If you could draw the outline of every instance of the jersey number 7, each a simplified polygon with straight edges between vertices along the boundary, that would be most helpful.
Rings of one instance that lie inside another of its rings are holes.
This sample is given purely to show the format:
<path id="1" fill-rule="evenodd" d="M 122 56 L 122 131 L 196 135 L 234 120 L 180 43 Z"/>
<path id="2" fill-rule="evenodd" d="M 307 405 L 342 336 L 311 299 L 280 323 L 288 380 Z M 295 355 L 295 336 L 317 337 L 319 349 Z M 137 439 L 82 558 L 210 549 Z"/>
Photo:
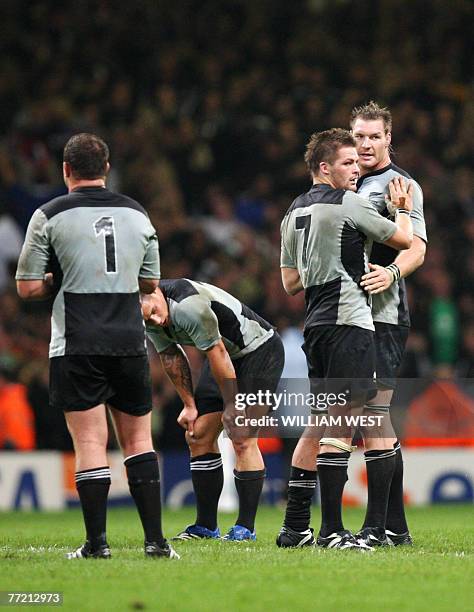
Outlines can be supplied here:
<path id="1" fill-rule="evenodd" d="M 302 252 L 302 257 L 303 269 L 307 270 L 307 250 L 309 234 L 311 223 L 311 215 L 305 215 L 296 217 L 295 222 L 295 229 L 304 231 L 303 247 Z"/>

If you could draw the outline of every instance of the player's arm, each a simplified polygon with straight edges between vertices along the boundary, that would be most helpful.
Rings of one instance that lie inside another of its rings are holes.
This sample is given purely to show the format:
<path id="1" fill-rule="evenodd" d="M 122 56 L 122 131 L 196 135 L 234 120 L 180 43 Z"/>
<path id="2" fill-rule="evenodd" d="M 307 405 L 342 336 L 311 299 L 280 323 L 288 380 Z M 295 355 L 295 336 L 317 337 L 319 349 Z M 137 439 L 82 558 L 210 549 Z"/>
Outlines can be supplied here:
<path id="1" fill-rule="evenodd" d="M 144 294 L 151 294 L 157 289 L 161 275 L 160 266 L 159 245 L 157 235 L 155 230 L 149 221 L 147 221 L 148 225 L 147 229 L 148 235 L 144 258 L 139 273 L 139 283 L 140 291 Z"/>
<path id="2" fill-rule="evenodd" d="M 47 225 L 48 221 L 42 210 L 38 209 L 34 213 L 29 223 L 26 234 L 24 243 L 20 255 L 16 274 L 17 290 L 18 294 L 22 299 L 29 300 L 39 300 L 48 298 L 53 293 L 53 277 L 51 273 L 46 273 L 50 258 L 49 241 L 47 231 Z"/>
<path id="3" fill-rule="evenodd" d="M 401 277 L 405 277 L 411 274 L 423 264 L 426 252 L 426 246 L 427 240 L 426 227 L 423 212 L 423 194 L 421 188 L 414 180 L 411 184 L 413 188 L 413 193 L 412 200 L 413 204 L 410 216 L 413 227 L 413 239 L 412 246 L 407 250 L 398 254 L 394 262 L 399 268 Z"/>
<path id="4" fill-rule="evenodd" d="M 222 420 L 224 427 L 231 439 L 235 431 L 236 423 L 236 415 L 235 398 L 237 391 L 237 381 L 234 367 L 229 355 L 222 341 L 220 341 L 206 352 L 212 374 L 222 394 L 224 405 L 224 410 Z"/>
<path id="5" fill-rule="evenodd" d="M 397 250 L 410 249 L 413 241 L 413 228 L 410 216 L 413 206 L 413 185 L 411 182 L 407 188 L 405 180 L 401 177 L 396 177 L 389 182 L 390 202 L 393 208 L 396 209 L 395 223 L 397 227 L 393 235 L 387 240 L 382 243 Z"/>
<path id="6" fill-rule="evenodd" d="M 303 285 L 300 278 L 299 273 L 297 269 L 293 268 L 281 267 L 281 273 L 282 283 L 286 293 L 292 296 L 296 295 L 298 293 L 304 289 Z"/>
<path id="7" fill-rule="evenodd" d="M 424 240 L 414 235 L 412 245 L 409 249 L 400 252 L 393 263 L 386 267 L 375 264 L 369 263 L 370 272 L 362 277 L 361 286 L 371 294 L 381 293 L 390 287 L 393 283 L 401 278 L 407 277 L 423 264 L 426 250 L 426 244 Z"/>
<path id="8" fill-rule="evenodd" d="M 20 298 L 31 301 L 48 299 L 52 295 L 53 289 L 53 277 L 52 273 L 46 273 L 41 280 L 16 280 L 17 292 Z"/>
<path id="9" fill-rule="evenodd" d="M 281 248 L 280 263 L 282 283 L 287 294 L 291 295 L 295 295 L 304 289 L 297 266 L 295 251 L 296 253 L 295 234 L 293 227 L 291 226 L 292 220 L 291 216 L 287 214 L 283 219 L 280 230 L 281 234 Z"/>
<path id="10" fill-rule="evenodd" d="M 362 277 L 361 286 L 371 294 L 381 293 L 387 289 L 395 282 L 411 274 L 419 267 L 423 264 L 426 251 L 426 243 L 424 239 L 414 234 L 410 248 L 400 252 L 393 263 L 386 267 L 375 264 L 369 263 L 370 272 Z M 420 216 L 423 221 L 421 226 L 417 230 L 426 237 L 422 212 L 422 199 L 421 188 L 413 193 L 413 185 L 410 183 L 410 197 L 412 201 L 412 211 L 415 203 L 414 194 L 417 199 L 417 210 L 412 213 Z"/>
<path id="11" fill-rule="evenodd" d="M 158 288 L 159 284 L 159 279 L 139 278 L 138 280 L 140 292 L 144 294 L 151 294 Z"/>
<path id="12" fill-rule="evenodd" d="M 194 423 L 198 416 L 194 398 L 191 372 L 189 362 L 185 353 L 181 346 L 176 344 L 172 344 L 159 353 L 162 365 L 168 377 L 174 386 L 183 403 L 183 409 L 178 418 L 178 423 L 192 435 Z"/>

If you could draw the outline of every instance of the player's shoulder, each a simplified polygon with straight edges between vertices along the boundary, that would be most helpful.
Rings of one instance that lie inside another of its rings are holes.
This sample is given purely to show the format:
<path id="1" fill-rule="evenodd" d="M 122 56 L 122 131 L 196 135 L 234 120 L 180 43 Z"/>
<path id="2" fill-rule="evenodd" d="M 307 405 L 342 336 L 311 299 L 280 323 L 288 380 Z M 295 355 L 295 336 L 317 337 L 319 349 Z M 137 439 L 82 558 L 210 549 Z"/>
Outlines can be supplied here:
<path id="1" fill-rule="evenodd" d="M 185 300 L 193 296 L 199 296 L 200 294 L 197 288 L 197 284 L 190 280 L 185 278 L 180 278 L 176 279 L 164 279 L 160 280 L 160 288 L 167 299 L 171 300 L 177 304 L 181 304 Z"/>
<path id="2" fill-rule="evenodd" d="M 284 216 L 283 221 L 291 215 L 293 211 L 304 206 L 305 204 L 305 199 L 306 193 L 305 193 L 298 195 L 292 202 L 292 203 L 287 210 Z"/>
<path id="3" fill-rule="evenodd" d="M 40 207 L 40 209 L 49 220 L 56 215 L 76 208 L 93 208 L 97 207 L 124 208 L 131 209 L 139 212 L 148 218 L 147 212 L 142 205 L 132 198 L 123 194 L 96 187 L 83 187 L 74 190 L 70 193 L 58 196 Z"/>
<path id="4" fill-rule="evenodd" d="M 218 289 L 212 285 L 186 279 L 177 279 L 173 284 L 170 291 L 164 290 L 165 296 L 171 300 L 170 308 L 173 313 L 175 322 L 182 326 L 186 326 L 191 325 L 191 327 L 209 325 L 210 321 L 215 321 L 216 316 L 214 310 L 222 300 L 222 296 Z"/>
<path id="5" fill-rule="evenodd" d="M 124 194 L 115 192 L 109 192 L 115 197 L 115 201 L 114 205 L 135 210 L 141 213 L 148 218 L 148 214 L 144 207 L 140 203 L 134 199 Z"/>
<path id="6" fill-rule="evenodd" d="M 413 176 L 408 173 L 408 172 L 396 165 L 392 163 L 391 165 L 392 169 L 392 174 L 391 178 L 394 178 L 396 176 L 401 176 L 405 178 L 411 182 L 422 193 L 422 189 L 420 185 Z"/>
<path id="7" fill-rule="evenodd" d="M 404 169 L 391 162 L 391 163 L 383 168 L 367 173 L 360 178 L 358 182 L 358 191 L 363 193 L 368 189 L 374 191 L 374 195 L 380 195 L 377 191 L 381 189 L 385 190 L 392 179 L 400 176 L 412 182 L 421 189 L 421 188 L 417 181 Z"/>
<path id="8" fill-rule="evenodd" d="M 343 199 L 346 192 L 342 189 L 335 189 L 326 184 L 315 184 L 306 192 L 301 194 L 294 199 L 291 205 L 286 212 L 285 217 L 289 216 L 293 212 L 299 209 L 307 208 L 316 204 L 342 204 Z"/>
<path id="9" fill-rule="evenodd" d="M 367 204 L 371 205 L 369 199 L 365 196 L 351 190 L 345 190 L 343 196 L 342 203 L 347 207 L 351 207 L 355 206 L 357 209 L 361 205 Z"/>
<path id="10" fill-rule="evenodd" d="M 44 204 L 40 206 L 37 210 L 44 214 L 48 220 L 55 216 L 57 214 L 75 207 L 75 203 L 77 199 L 76 194 L 73 192 L 69 194 L 64 194 L 56 197 Z"/>

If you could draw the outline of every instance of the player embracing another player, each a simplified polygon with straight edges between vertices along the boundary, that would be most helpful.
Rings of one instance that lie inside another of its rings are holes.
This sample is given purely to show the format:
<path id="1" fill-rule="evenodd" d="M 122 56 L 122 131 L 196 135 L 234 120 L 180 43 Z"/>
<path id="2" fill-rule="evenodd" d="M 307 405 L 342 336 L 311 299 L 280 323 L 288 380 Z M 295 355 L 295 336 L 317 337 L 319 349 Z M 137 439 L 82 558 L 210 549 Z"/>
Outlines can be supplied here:
<path id="1" fill-rule="evenodd" d="M 281 227 L 281 268 L 283 285 L 290 295 L 305 290 L 306 306 L 304 345 L 311 384 L 337 379 L 347 380 L 351 387 L 351 406 L 366 409 L 366 402 L 377 394 L 372 376 L 376 369 L 375 336 L 370 304 L 361 284 L 368 271 L 366 240 L 381 243 L 396 250 L 409 249 L 412 243 L 411 212 L 413 185 L 406 187 L 405 180 L 396 177 L 389 183 L 391 206 L 396 209 L 395 222 L 383 217 L 369 200 L 355 194 L 359 177 L 358 154 L 353 136 L 346 130 L 334 129 L 311 136 L 305 157 L 313 182 L 311 189 L 297 198 L 286 214 Z M 321 547 L 366 549 L 370 547 L 364 532 L 355 536 L 343 528 L 341 513 L 342 494 L 347 477 L 348 462 L 352 449 L 350 432 L 324 431 L 322 439 L 311 427 L 299 441 L 293 456 L 285 521 L 276 542 L 280 547 L 300 547 L 314 544 L 315 540 L 309 527 L 311 502 L 316 484 L 316 461 L 320 482 L 322 521 L 317 543 Z M 364 528 L 384 533 L 389 490 L 396 464 L 396 452 L 392 444 L 390 448 L 371 448 L 366 451 L 369 496 Z"/>
<path id="2" fill-rule="evenodd" d="M 364 438 L 366 453 L 372 459 L 367 465 L 368 470 L 378 468 L 377 458 L 382 459 L 393 451 L 395 455 L 393 474 L 391 475 L 385 531 L 381 529 L 372 529 L 366 520 L 358 536 L 370 545 L 410 545 L 412 541 L 405 515 L 403 496 L 403 462 L 401 449 L 391 424 L 389 411 L 398 372 L 402 359 L 409 332 L 410 320 L 404 278 L 415 271 L 424 261 L 427 239 L 423 208 L 423 194 L 420 186 L 410 175 L 391 161 L 391 141 L 392 119 L 390 111 L 372 101 L 365 105 L 354 108 L 351 114 L 351 128 L 356 144 L 361 174 L 357 184 L 357 192 L 371 202 L 384 217 L 391 217 L 393 212 L 387 204 L 386 198 L 390 181 L 402 177 L 413 186 L 413 208 L 410 214 L 413 228 L 413 240 L 410 248 L 399 252 L 387 245 L 374 243 L 370 255 L 369 272 L 362 277 L 361 286 L 372 296 L 372 315 L 374 323 L 377 366 L 377 396 L 369 401 L 366 410 L 370 413 L 385 415 L 385 426 L 379 431 L 371 430 Z"/>

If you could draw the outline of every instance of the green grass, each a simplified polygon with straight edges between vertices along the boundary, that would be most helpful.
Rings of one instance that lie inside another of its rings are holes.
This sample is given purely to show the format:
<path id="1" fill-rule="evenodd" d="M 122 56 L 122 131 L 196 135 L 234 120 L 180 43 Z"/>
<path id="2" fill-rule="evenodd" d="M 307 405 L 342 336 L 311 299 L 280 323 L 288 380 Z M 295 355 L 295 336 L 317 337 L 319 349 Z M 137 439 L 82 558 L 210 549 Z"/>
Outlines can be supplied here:
<path id="1" fill-rule="evenodd" d="M 137 516 L 133 510 L 110 510 L 108 532 L 113 555 L 113 560 L 65 561 L 64 553 L 80 544 L 83 532 L 80 512 L 48 513 L 0 513 L 0 590 L 60 591 L 64 593 L 64 610 L 129 610 L 136 609 L 176 611 L 239 611 L 320 610 L 375 611 L 379 612 L 417 610 L 461 612 L 474 609 L 474 506 L 441 506 L 409 510 L 409 521 L 417 545 L 411 548 L 380 549 L 370 555 L 316 549 L 280 550 L 273 543 L 281 522 L 283 511 L 264 507 L 260 509 L 257 522 L 258 541 L 254 543 L 229 543 L 214 541 L 178 543 L 176 548 L 182 556 L 181 561 L 144 559 L 141 544 L 142 535 Z M 165 512 L 164 521 L 167 535 L 173 535 L 194 518 L 192 510 Z M 346 527 L 356 529 L 360 526 L 362 515 L 360 510 L 347 510 L 345 514 Z M 221 529 L 228 529 L 234 516 L 223 515 L 220 520 Z"/>

